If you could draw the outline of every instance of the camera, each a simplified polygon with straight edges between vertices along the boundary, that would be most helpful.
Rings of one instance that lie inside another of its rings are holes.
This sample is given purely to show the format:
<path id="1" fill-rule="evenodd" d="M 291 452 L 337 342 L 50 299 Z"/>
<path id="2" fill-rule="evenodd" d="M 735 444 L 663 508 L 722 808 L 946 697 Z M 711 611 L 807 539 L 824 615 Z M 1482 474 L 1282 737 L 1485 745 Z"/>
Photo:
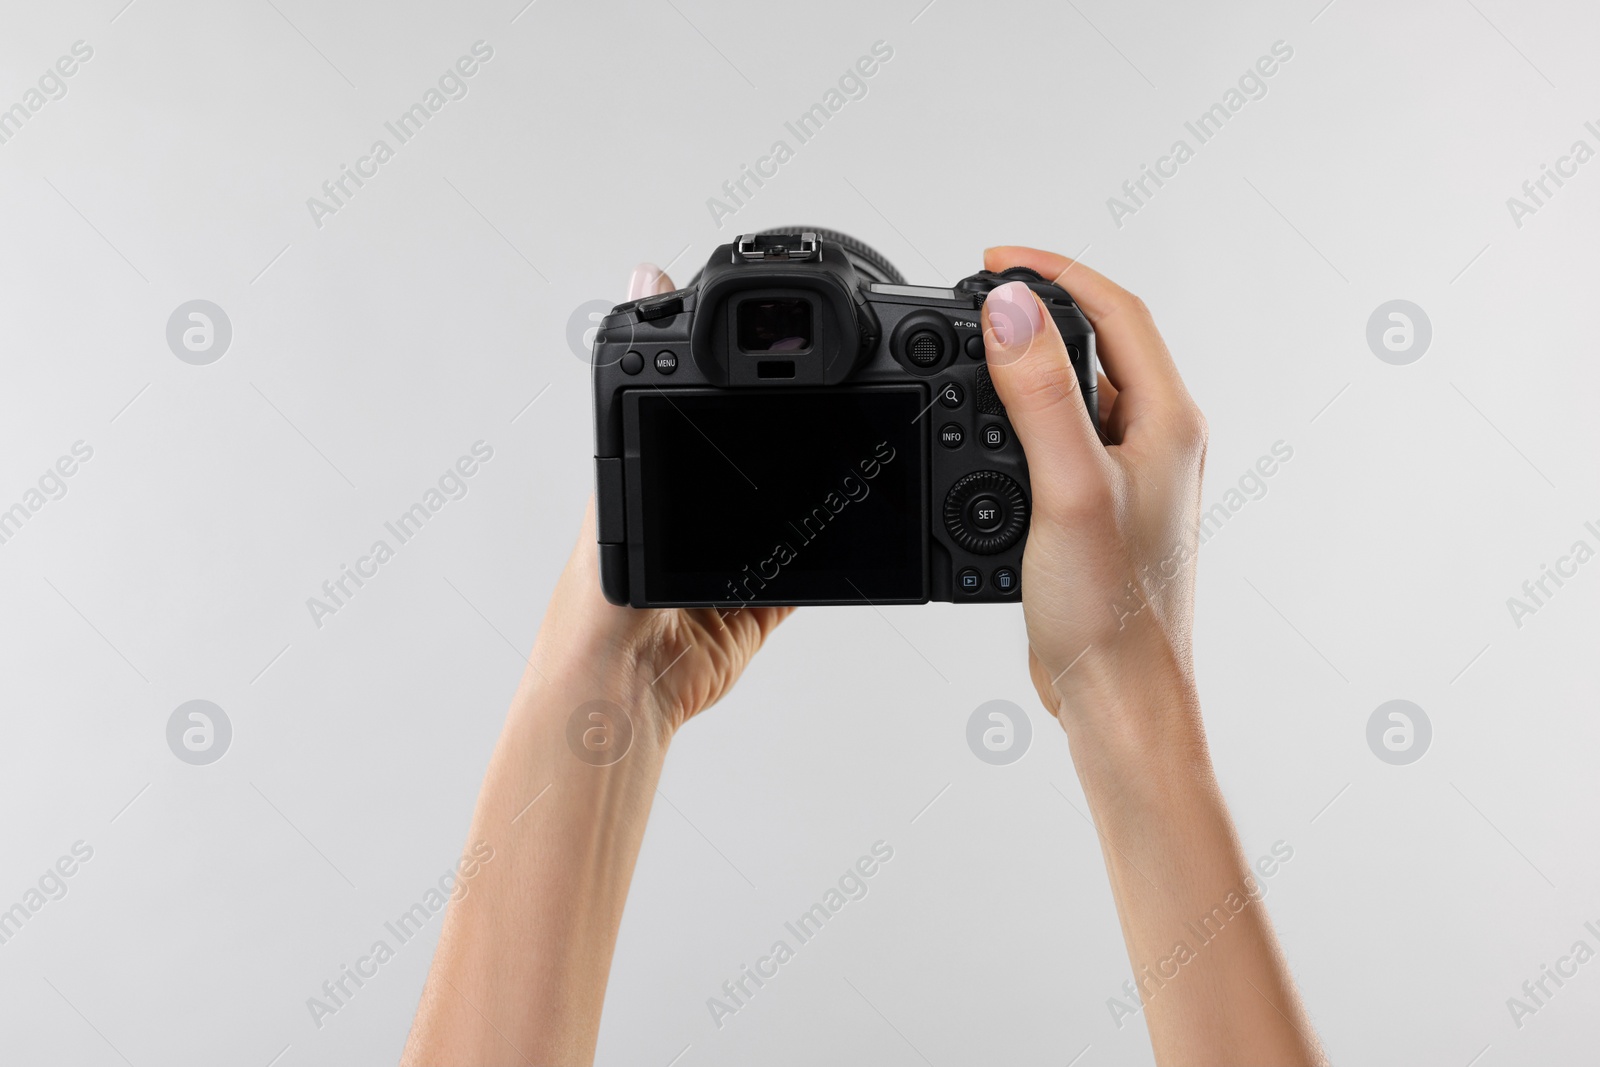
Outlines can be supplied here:
<path id="1" fill-rule="evenodd" d="M 617 305 L 601 322 L 592 348 L 600 583 L 609 602 L 639 607 L 1017 601 L 1031 504 L 1026 460 L 988 373 L 979 316 L 988 292 L 1007 281 L 1022 281 L 1041 298 L 1064 338 L 1090 418 L 1096 419 L 1097 362 L 1092 327 L 1065 290 L 1026 268 L 973 274 L 949 288 L 909 284 L 883 256 L 847 235 L 808 226 L 746 235 L 717 248 L 686 288 Z"/>

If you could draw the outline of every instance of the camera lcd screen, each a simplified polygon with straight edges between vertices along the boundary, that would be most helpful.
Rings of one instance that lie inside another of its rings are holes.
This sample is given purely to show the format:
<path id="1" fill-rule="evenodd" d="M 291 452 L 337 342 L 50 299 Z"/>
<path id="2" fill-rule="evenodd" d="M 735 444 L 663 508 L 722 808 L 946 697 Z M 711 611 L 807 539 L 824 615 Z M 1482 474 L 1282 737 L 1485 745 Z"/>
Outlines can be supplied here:
<path id="1" fill-rule="evenodd" d="M 812 346 L 812 308 L 809 300 L 795 297 L 777 298 L 749 298 L 739 303 L 736 314 L 738 347 L 747 353 L 804 351 Z"/>
<path id="2" fill-rule="evenodd" d="M 926 599 L 927 508 L 924 499 L 923 391 L 917 387 L 857 387 L 846 390 L 742 390 L 736 393 L 687 390 L 630 393 L 626 407 L 629 480 L 639 488 L 627 518 L 634 559 L 642 561 L 646 596 L 651 602 L 680 604 L 876 602 L 919 602 Z"/>

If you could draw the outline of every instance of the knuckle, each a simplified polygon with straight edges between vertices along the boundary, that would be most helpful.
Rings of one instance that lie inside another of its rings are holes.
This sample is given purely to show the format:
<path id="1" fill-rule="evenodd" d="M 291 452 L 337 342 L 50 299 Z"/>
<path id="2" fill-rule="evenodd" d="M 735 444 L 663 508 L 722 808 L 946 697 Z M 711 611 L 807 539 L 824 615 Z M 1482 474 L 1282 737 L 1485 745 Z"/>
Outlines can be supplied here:
<path id="1" fill-rule="evenodd" d="M 1115 513 L 1116 495 L 1110 480 L 1093 472 L 1084 471 L 1068 479 L 1056 480 L 1038 489 L 1036 496 L 1035 507 L 1041 518 L 1049 524 L 1078 528 L 1098 522 L 1113 522 Z"/>
<path id="2" fill-rule="evenodd" d="M 1116 314 L 1130 317 L 1147 322 L 1153 322 L 1153 316 L 1146 302 L 1138 295 L 1120 286 L 1113 286 L 1110 302 L 1111 310 Z"/>
<path id="3" fill-rule="evenodd" d="M 1187 451 L 1204 453 L 1209 439 L 1209 426 L 1205 417 L 1198 407 L 1191 403 L 1177 420 L 1176 427 L 1176 436 L 1179 444 Z"/>
<path id="4" fill-rule="evenodd" d="M 1156 437 L 1163 442 L 1166 448 L 1175 453 L 1204 455 L 1209 438 L 1209 429 L 1207 421 L 1196 405 L 1191 400 L 1181 399 L 1170 404 L 1162 404 L 1155 415 Z"/>

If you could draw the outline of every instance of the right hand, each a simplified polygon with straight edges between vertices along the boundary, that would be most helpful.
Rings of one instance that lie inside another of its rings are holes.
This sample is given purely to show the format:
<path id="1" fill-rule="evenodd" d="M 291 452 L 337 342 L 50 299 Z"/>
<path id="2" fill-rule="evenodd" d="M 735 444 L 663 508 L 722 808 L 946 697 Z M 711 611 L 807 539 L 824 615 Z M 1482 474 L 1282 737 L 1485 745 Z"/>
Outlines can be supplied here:
<path id="1" fill-rule="evenodd" d="M 1058 329 L 1035 295 L 1018 281 L 996 288 L 987 298 L 982 317 L 989 372 L 1028 460 L 1033 512 L 1022 568 L 1022 597 L 1030 646 L 1030 674 L 1040 697 L 1069 730 L 1104 705 L 1106 693 L 1145 690 L 1157 672 L 1192 687 L 1191 638 L 1199 492 L 1207 438 L 1206 421 L 1189 395 L 1144 302 L 1101 275 L 1063 256 L 1023 247 L 996 247 L 984 252 L 987 271 L 1026 266 L 1067 289 L 1096 330 L 1098 352 L 1106 372 L 1099 380 L 1098 399 L 1105 444 L 1095 431 Z"/>

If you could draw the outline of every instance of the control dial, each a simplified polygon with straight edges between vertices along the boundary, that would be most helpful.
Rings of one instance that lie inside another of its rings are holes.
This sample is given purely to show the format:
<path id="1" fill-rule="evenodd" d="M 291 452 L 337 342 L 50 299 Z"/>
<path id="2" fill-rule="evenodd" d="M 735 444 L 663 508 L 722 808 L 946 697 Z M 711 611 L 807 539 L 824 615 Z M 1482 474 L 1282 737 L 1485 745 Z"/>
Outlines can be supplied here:
<path id="1" fill-rule="evenodd" d="M 943 513 L 946 529 L 957 545 L 976 554 L 990 555 L 1004 551 L 1017 543 L 1028 529 L 1029 507 L 1025 494 L 1016 481 L 1001 472 L 985 470 L 967 474 L 957 481 L 945 498 Z"/>

